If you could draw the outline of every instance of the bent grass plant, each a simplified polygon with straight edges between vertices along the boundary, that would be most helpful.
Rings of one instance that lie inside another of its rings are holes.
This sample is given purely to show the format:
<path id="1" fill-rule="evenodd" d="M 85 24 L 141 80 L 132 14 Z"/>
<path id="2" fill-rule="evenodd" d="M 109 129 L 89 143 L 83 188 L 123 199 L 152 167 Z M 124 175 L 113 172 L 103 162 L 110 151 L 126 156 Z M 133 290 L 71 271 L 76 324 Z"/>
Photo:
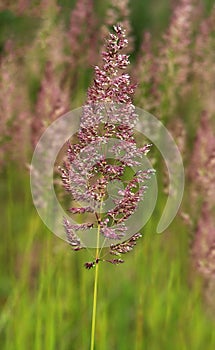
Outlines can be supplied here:
<path id="1" fill-rule="evenodd" d="M 70 142 L 64 167 L 60 169 L 62 173 L 62 181 L 65 189 L 71 196 L 75 203 L 81 202 L 86 206 L 72 207 L 68 210 L 73 214 L 87 215 L 88 221 L 80 224 L 72 223 L 65 217 L 64 224 L 68 242 L 74 251 L 87 248 L 80 238 L 80 231 L 88 231 L 87 235 L 92 235 L 92 229 L 96 228 L 96 253 L 93 261 L 84 263 L 86 269 L 95 269 L 91 340 L 90 350 L 94 350 L 99 266 L 99 262 L 105 261 L 115 265 L 123 263 L 120 255 L 131 251 L 141 236 L 139 232 L 126 239 L 126 233 L 130 234 L 125 222 L 135 211 L 147 188 L 145 183 L 155 171 L 153 169 L 139 170 L 128 176 L 129 169 L 140 164 L 140 159 L 148 153 L 151 145 L 147 144 L 138 148 L 135 139 L 133 129 L 136 119 L 135 109 L 131 99 L 135 86 L 131 84 L 129 75 L 123 72 L 129 64 L 128 55 L 122 53 L 128 44 L 124 29 L 118 24 L 114 29 L 114 33 L 110 33 L 102 57 L 103 63 L 102 67 L 95 66 L 95 76 L 93 85 L 89 88 L 87 100 L 82 113 L 80 128 L 77 134 L 78 142 L 72 143 Z M 124 188 L 117 188 L 113 200 L 115 207 L 110 209 L 105 209 L 104 202 L 107 198 L 108 186 L 113 181 L 120 181 Z M 102 256 L 103 246 L 109 247 L 107 252 Z M 110 139 L 118 142 L 112 145 L 108 144 Z M 103 259 L 109 254 L 117 257 Z"/>

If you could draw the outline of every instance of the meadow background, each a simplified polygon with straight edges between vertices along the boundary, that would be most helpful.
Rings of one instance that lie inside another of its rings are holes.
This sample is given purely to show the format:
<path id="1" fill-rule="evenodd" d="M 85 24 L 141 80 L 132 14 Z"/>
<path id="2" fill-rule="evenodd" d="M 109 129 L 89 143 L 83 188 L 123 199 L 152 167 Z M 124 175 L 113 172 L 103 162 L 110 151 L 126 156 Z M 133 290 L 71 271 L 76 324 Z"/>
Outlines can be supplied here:
<path id="1" fill-rule="evenodd" d="M 133 251 L 125 257 L 126 263 L 119 266 L 101 265 L 100 271 L 96 339 L 96 350 L 116 349 L 155 350 L 213 350 L 215 346 L 215 193 L 214 189 L 215 173 L 215 53 L 215 2 L 210 0 L 150 1 L 141 0 L 127 1 L 54 0 L 34 1 L 20 0 L 16 2 L 3 0 L 0 5 L 0 197 L 1 238 L 0 253 L 1 274 L 0 279 L 0 348 L 6 350 L 53 350 L 88 349 L 90 342 L 90 329 L 92 306 L 94 271 L 84 269 L 83 264 L 89 259 L 88 252 L 72 252 L 69 246 L 50 232 L 41 221 L 32 202 L 29 179 L 29 167 L 34 147 L 40 135 L 51 122 L 67 111 L 82 105 L 86 98 L 86 93 L 93 77 L 93 65 L 99 64 L 104 38 L 113 24 L 120 21 L 127 30 L 131 55 L 130 75 L 138 84 L 134 100 L 135 105 L 153 113 L 172 133 L 183 157 L 186 175 L 185 194 L 179 213 L 166 232 L 160 235 L 155 231 L 166 200 L 168 181 L 161 156 L 155 152 L 153 156 L 159 182 L 159 196 L 155 211 L 142 232 L 144 236 Z"/>

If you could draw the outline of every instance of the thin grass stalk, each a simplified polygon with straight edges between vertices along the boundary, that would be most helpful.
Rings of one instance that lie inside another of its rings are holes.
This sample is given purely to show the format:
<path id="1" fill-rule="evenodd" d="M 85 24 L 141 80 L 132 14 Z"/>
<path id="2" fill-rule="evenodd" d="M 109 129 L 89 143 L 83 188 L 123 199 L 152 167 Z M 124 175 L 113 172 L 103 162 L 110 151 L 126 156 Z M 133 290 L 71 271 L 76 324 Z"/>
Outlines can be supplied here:
<path id="1" fill-rule="evenodd" d="M 98 286 L 98 281 L 99 265 L 100 264 L 96 263 L 95 268 L 95 276 L 94 285 L 93 302 L 93 306 L 92 319 L 91 338 L 91 343 L 90 350 L 94 350 L 95 338 L 95 333 L 96 315 L 97 304 Z M 99 257 L 99 245 L 100 227 L 100 223 L 98 226 L 97 237 L 96 256 L 96 262 Z"/>
<path id="2" fill-rule="evenodd" d="M 93 303 L 92 322 L 91 321 L 92 326 L 91 331 L 91 345 L 90 350 L 94 350 L 95 338 L 95 334 L 96 316 L 97 304 L 98 286 L 98 280 L 99 266 L 98 261 L 100 253 L 99 245 L 100 239 L 100 230 L 101 212 L 102 208 L 103 200 L 101 201 L 100 210 L 100 215 L 97 233 L 96 253 L 96 257 L 95 262 L 96 260 L 95 269 L 95 277 L 94 284 Z"/>

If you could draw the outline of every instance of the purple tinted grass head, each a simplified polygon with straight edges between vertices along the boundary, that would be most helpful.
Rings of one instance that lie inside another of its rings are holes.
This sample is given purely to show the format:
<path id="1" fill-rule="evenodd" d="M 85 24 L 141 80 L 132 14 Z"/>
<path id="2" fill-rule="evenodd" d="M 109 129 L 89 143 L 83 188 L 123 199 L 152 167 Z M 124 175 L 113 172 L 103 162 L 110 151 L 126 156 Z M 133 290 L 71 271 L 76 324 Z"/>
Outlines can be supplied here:
<path id="1" fill-rule="evenodd" d="M 35 34 L 34 40 L 28 43 L 27 47 L 25 48 L 25 62 L 27 70 L 27 74 L 32 74 L 37 77 L 41 77 L 41 72 L 44 67 L 44 63 L 47 61 L 51 61 L 54 68 L 61 66 L 66 63 L 65 47 L 67 38 L 63 21 L 60 19 L 62 18 L 61 9 L 58 5 L 56 0 L 45 0 L 36 5 L 31 1 L 32 8 L 36 12 L 31 16 L 35 15 L 40 22 L 38 29 Z M 23 56 L 23 46 L 22 48 L 22 54 Z M 40 57 L 40 60 L 37 58 Z"/>
<path id="2" fill-rule="evenodd" d="M 210 280 L 215 278 L 215 200 L 215 189 L 214 185 L 215 181 L 215 139 L 213 130 L 214 120 L 205 112 L 203 111 L 194 147 L 193 154 L 191 161 L 191 165 L 189 169 L 189 175 L 193 185 L 193 201 L 200 203 L 200 213 L 197 213 L 198 216 L 197 227 L 194 234 L 192 248 L 193 259 L 196 267 L 205 278 Z"/>
<path id="3" fill-rule="evenodd" d="M 27 136 L 29 128 L 29 114 L 30 108 L 28 98 L 28 94 L 24 77 L 23 76 L 19 58 L 19 51 L 12 40 L 8 40 L 5 44 L 4 49 L 0 55 L 0 107 L 0 164 L 2 165 L 12 159 L 17 161 L 17 164 L 22 164 L 26 162 L 27 158 L 27 146 L 28 138 Z M 17 86 L 19 90 L 19 95 L 17 92 Z M 25 106 L 25 110 L 23 110 L 23 106 Z"/>
<path id="4" fill-rule="evenodd" d="M 48 9 L 52 8 L 52 12 L 54 7 L 58 7 L 57 1 L 53 0 L 45 0 L 34 2 L 35 1 L 25 0 L 17 0 L 16 2 L 6 1 L 2 1 L 0 5 L 0 11 L 7 10 L 9 10 L 17 15 L 23 15 L 39 17 Z"/>
<path id="5" fill-rule="evenodd" d="M 62 88 L 61 83 L 61 77 L 55 70 L 52 62 L 48 61 L 46 64 L 45 69 L 37 99 L 35 108 L 35 112 L 32 119 L 31 126 L 32 132 L 31 137 L 33 146 L 35 146 L 38 140 L 42 133 L 49 124 L 60 116 L 65 113 L 69 110 L 69 98 L 68 91 Z"/>
<path id="6" fill-rule="evenodd" d="M 137 66 L 136 64 L 133 74 L 136 81 L 137 79 L 139 90 L 138 88 L 135 94 L 135 100 L 146 110 L 152 113 L 157 113 L 159 109 L 160 99 L 161 98 L 159 88 L 160 81 L 159 70 L 159 62 L 157 58 L 153 53 L 152 48 L 152 40 L 150 32 L 145 32 L 143 36 L 143 40 L 137 60 Z"/>
<path id="7" fill-rule="evenodd" d="M 166 58 L 173 59 L 172 63 L 176 69 L 175 73 L 177 73 L 177 84 L 182 83 L 186 80 L 189 73 L 187 70 L 189 67 L 190 62 L 191 64 L 190 50 L 192 31 L 192 19 L 194 7 L 193 0 L 181 0 L 176 6 L 174 10 L 170 25 L 168 30 L 164 37 L 166 44 L 163 48 L 163 53 Z"/>
<path id="8" fill-rule="evenodd" d="M 192 248 L 192 254 L 195 266 L 202 275 L 207 279 L 215 279 L 215 219 L 214 212 L 209 207 L 207 203 L 203 204 L 202 212 L 199 219 Z"/>
<path id="9" fill-rule="evenodd" d="M 76 3 L 74 8 L 71 13 L 70 18 L 70 25 L 68 35 L 68 40 L 71 52 L 69 59 L 72 65 L 73 69 L 81 64 L 83 67 L 83 64 L 94 64 L 97 56 L 97 52 L 96 48 L 97 44 L 95 35 L 96 31 L 97 22 L 95 14 L 93 0 L 80 0 L 76 2 Z M 82 53 L 84 49 L 84 54 Z"/>
<path id="10" fill-rule="evenodd" d="M 207 111 L 210 115 L 215 113 L 214 85 L 215 87 L 215 75 L 214 52 L 214 44 L 215 30 L 214 26 L 215 18 L 215 6 L 214 6 L 209 16 L 209 17 L 203 19 L 195 39 L 194 45 L 194 49 L 195 59 L 192 68 L 193 74 L 196 80 L 196 86 L 198 89 L 198 96 L 201 96 L 200 102 L 201 104 L 201 108 L 205 109 L 207 105 Z"/>
<path id="11" fill-rule="evenodd" d="M 105 16 L 105 23 L 102 27 L 101 29 L 102 37 L 106 37 L 108 35 L 110 28 L 112 28 L 113 27 L 115 23 L 119 23 L 126 31 L 126 35 L 128 39 L 128 43 L 127 48 L 128 52 L 132 52 L 134 48 L 134 39 L 132 34 L 132 30 L 130 22 L 130 1 L 128 0 L 111 0 Z"/>
<path id="12" fill-rule="evenodd" d="M 18 1 L 14 3 L 14 2 L 9 4 L 8 2 L 1 2 L 0 7 L 0 11 L 9 10 L 16 14 L 20 15 L 24 13 L 29 7 L 29 1 L 27 0 L 18 0 Z"/>
<path id="13" fill-rule="evenodd" d="M 147 110 L 161 118 L 171 117 L 175 112 L 179 97 L 184 97 L 192 86 L 189 82 L 190 77 L 192 73 L 192 49 L 191 51 L 193 32 L 193 23 L 192 19 L 196 10 L 192 0 L 180 0 L 179 2 L 175 2 L 173 12 L 168 29 L 163 36 L 158 52 L 154 52 L 152 39 L 150 33 L 146 32 L 144 33 L 139 56 L 137 61 L 137 65 L 133 74 L 138 81 L 139 88 L 136 95 L 136 100 Z"/>
<path id="14" fill-rule="evenodd" d="M 80 231 L 88 230 L 90 236 L 90 229 L 96 229 L 103 241 L 107 240 L 116 243 L 109 245 L 109 254 L 119 255 L 131 251 L 136 244 L 137 239 L 141 237 L 138 232 L 130 238 L 126 239 L 127 228 L 126 221 L 136 210 L 146 191 L 146 182 L 155 171 L 151 169 L 136 171 L 125 180 L 124 173 L 130 168 L 139 165 L 141 158 L 147 154 L 150 148 L 149 144 L 138 149 L 133 130 L 136 120 L 135 108 L 132 103 L 132 96 L 134 92 L 135 85 L 131 83 L 129 74 L 123 72 L 129 64 L 128 56 L 123 52 L 128 43 L 124 29 L 118 24 L 110 35 L 106 42 L 105 50 L 102 54 L 102 63 L 101 67 L 96 66 L 93 84 L 89 89 L 85 106 L 83 107 L 80 126 L 77 136 L 78 142 L 68 144 L 67 160 L 61 170 L 63 186 L 70 195 L 73 201 L 83 204 L 79 207 L 72 207 L 68 210 L 73 214 L 83 214 L 88 221 L 80 224 L 72 223 L 65 218 L 64 225 L 68 242 L 75 251 L 85 247 L 81 242 L 79 235 Z M 114 207 L 105 209 L 105 203 L 108 197 L 108 185 L 113 181 L 121 181 L 123 188 L 117 190 L 113 199 Z M 101 261 L 106 261 L 116 265 L 122 263 L 122 259 L 103 259 L 96 255 L 95 261 L 86 263 L 85 268 L 90 269 Z"/>
<path id="15" fill-rule="evenodd" d="M 215 177 L 215 139 L 213 129 L 214 131 L 214 121 L 212 117 L 208 115 L 208 114 L 205 110 L 202 114 L 199 127 L 197 131 L 197 135 L 195 141 L 193 153 L 189 170 L 189 175 L 195 186 L 194 193 L 196 197 L 201 196 L 204 200 L 212 208 L 215 204 L 215 193 L 214 189 Z"/>
<path id="16" fill-rule="evenodd" d="M 159 62 L 158 63 L 159 88 L 161 92 L 160 99 L 159 109 L 157 113 L 162 118 L 171 118 L 177 109 L 178 104 L 181 98 L 185 98 L 192 88 L 192 84 L 189 83 L 192 72 L 192 44 L 194 28 L 192 20 L 196 13 L 196 8 L 192 0 L 182 0 L 176 3 L 168 30 L 163 37 L 163 41 L 160 49 L 160 53 L 158 57 Z"/>
<path id="17" fill-rule="evenodd" d="M 125 70 L 129 64 L 129 60 L 128 55 L 124 54 L 123 51 L 128 45 L 128 41 L 125 34 L 125 30 L 120 26 L 115 26 L 114 29 L 115 33 L 111 33 L 106 43 L 105 51 L 102 52 L 102 65 L 100 69 L 97 65 L 95 68 L 95 75 L 94 82 L 91 88 L 89 88 L 88 93 L 87 104 L 94 103 L 114 102 L 117 103 L 131 103 L 131 96 L 134 94 L 135 84 L 131 84 L 130 77 L 127 73 L 120 73 Z"/>

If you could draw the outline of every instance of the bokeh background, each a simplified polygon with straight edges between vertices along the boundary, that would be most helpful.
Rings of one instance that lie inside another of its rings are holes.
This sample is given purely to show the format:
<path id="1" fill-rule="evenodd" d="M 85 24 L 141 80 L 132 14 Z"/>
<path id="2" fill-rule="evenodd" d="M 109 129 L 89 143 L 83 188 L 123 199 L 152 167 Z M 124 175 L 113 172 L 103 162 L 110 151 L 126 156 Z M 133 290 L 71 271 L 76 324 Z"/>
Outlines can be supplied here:
<path id="1" fill-rule="evenodd" d="M 135 105 L 153 113 L 171 132 L 183 156 L 186 176 L 185 194 L 179 213 L 166 232 L 160 235 L 155 232 L 168 195 L 168 180 L 161 156 L 155 152 L 152 157 L 159 181 L 159 195 L 155 211 L 142 232 L 144 236 L 132 252 L 125 257 L 126 263 L 120 266 L 102 265 L 100 271 L 98 313 L 96 335 L 96 349 L 175 350 L 214 350 L 215 343 L 215 178 L 215 2 L 211 0 L 166 0 L 102 1 L 84 0 L 2 1 L 0 5 L 0 206 L 1 229 L 0 262 L 1 269 L 0 284 L 0 348 L 6 350 L 54 350 L 89 349 L 94 271 L 84 270 L 83 263 L 90 258 L 87 252 L 72 252 L 69 245 L 50 233 L 41 221 L 32 202 L 29 179 L 29 169 L 34 148 L 41 134 L 51 122 L 73 108 L 79 107 L 85 102 L 87 90 L 93 78 L 93 66 L 101 63 L 100 55 L 105 38 L 113 24 L 122 23 L 127 31 L 131 64 L 128 72 L 138 84 L 134 98 Z"/>

